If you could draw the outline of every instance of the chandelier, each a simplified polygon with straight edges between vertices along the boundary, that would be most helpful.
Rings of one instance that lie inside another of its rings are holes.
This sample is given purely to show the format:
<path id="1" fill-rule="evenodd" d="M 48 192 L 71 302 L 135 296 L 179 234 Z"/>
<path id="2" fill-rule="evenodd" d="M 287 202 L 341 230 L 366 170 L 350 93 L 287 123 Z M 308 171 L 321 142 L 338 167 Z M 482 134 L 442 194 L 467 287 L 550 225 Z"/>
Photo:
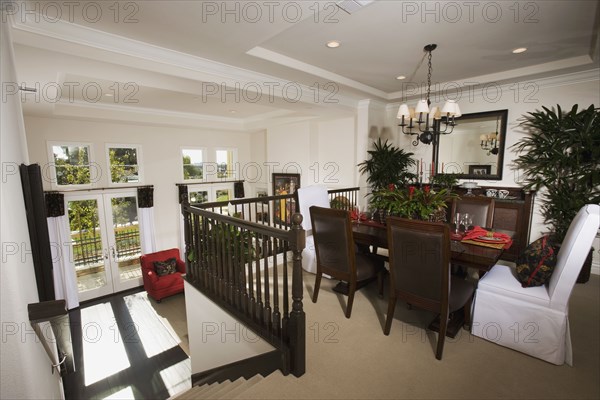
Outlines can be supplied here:
<path id="1" fill-rule="evenodd" d="M 461 116 L 460 108 L 455 100 L 447 100 L 441 110 L 437 107 L 429 108 L 431 104 L 430 99 L 431 88 L 432 58 L 432 53 L 436 48 L 437 44 L 430 44 L 423 47 L 426 54 L 422 57 L 428 56 L 427 92 L 426 99 L 420 99 L 415 108 L 410 108 L 405 104 L 400 105 L 397 116 L 401 121 L 399 125 L 404 134 L 417 136 L 412 143 L 414 147 L 421 142 L 425 144 L 435 143 L 440 134 L 450 134 L 453 130 L 456 124 L 454 119 Z"/>
<path id="2" fill-rule="evenodd" d="M 497 155 L 499 151 L 498 146 L 498 136 L 499 122 L 499 118 L 497 118 L 496 125 L 496 131 L 491 133 L 488 135 L 484 134 L 480 135 L 481 144 L 481 148 L 486 151 L 488 156 L 492 154 Z"/>

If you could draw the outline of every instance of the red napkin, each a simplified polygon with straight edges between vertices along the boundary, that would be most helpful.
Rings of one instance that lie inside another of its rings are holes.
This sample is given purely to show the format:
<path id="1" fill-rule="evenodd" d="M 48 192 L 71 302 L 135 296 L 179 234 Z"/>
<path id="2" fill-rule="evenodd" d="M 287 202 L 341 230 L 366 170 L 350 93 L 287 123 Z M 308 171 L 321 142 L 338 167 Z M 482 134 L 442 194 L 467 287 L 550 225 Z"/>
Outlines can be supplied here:
<path id="1" fill-rule="evenodd" d="M 354 221 L 358 220 L 360 217 L 360 221 L 366 221 L 366 215 L 363 213 L 359 213 L 356 209 L 352 209 L 350 213 L 351 219 Z"/>
<path id="2" fill-rule="evenodd" d="M 475 226 L 474 228 L 466 233 L 462 240 L 471 240 L 484 242 L 503 243 L 509 243 L 513 241 L 510 236 L 502 233 L 496 232 L 490 232 L 484 229 L 479 226 Z M 499 240 L 486 240 L 487 237 L 501 239 Z"/>

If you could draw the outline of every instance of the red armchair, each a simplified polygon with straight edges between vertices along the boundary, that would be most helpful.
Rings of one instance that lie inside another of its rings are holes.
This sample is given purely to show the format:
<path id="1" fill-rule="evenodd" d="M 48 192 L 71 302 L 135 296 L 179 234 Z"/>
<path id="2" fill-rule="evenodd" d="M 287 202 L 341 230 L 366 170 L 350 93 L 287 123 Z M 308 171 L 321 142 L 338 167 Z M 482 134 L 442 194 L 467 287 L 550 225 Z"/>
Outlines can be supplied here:
<path id="1" fill-rule="evenodd" d="M 140 262 L 142 271 L 144 287 L 150 297 L 159 302 L 164 298 L 184 291 L 184 284 L 182 276 L 186 272 L 185 263 L 179 258 L 179 249 L 173 248 L 174 249 L 165 250 L 140 256 Z M 156 272 L 154 262 L 159 261 L 165 261 L 171 258 L 176 258 L 177 272 L 159 277 Z"/>

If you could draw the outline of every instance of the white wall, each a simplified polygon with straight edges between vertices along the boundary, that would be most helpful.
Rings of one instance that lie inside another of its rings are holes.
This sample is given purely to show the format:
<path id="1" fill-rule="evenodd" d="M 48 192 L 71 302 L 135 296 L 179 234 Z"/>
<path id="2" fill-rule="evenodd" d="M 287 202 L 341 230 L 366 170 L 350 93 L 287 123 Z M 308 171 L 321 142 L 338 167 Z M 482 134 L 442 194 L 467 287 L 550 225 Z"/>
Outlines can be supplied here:
<path id="1" fill-rule="evenodd" d="M 188 331 L 192 374 L 200 373 L 214 368 L 262 354 L 276 349 L 258 336 L 244 325 L 235 319 L 186 281 L 184 281 L 186 304 L 187 325 Z"/>
<path id="2" fill-rule="evenodd" d="M 266 163 L 268 167 L 264 170 L 268 177 L 268 186 L 269 194 L 272 194 L 271 172 L 294 173 L 301 173 L 301 186 L 307 186 L 311 184 L 312 180 L 307 173 L 310 171 L 311 159 L 310 151 L 311 147 L 311 131 L 313 124 L 307 121 L 289 124 L 276 126 L 267 129 L 266 142 L 267 149 L 266 156 Z"/>
<path id="3" fill-rule="evenodd" d="M 205 147 L 208 151 L 208 161 L 214 161 L 214 149 L 223 147 L 236 148 L 240 165 L 244 165 L 250 161 L 250 134 L 237 132 L 152 126 L 67 119 L 45 118 L 26 116 L 25 122 L 29 152 L 31 163 L 39 163 L 43 166 L 48 165 L 47 141 L 78 141 L 92 144 L 93 155 L 103 172 L 95 186 L 107 187 L 109 178 L 105 147 L 105 143 L 124 144 L 137 144 L 142 146 L 142 160 L 144 176 L 143 184 L 150 184 L 154 186 L 155 224 L 157 230 L 156 243 L 159 250 L 178 246 L 179 226 L 179 211 L 177 190 L 175 183 L 183 183 L 181 153 L 181 147 Z M 47 179 L 44 183 L 44 189 L 51 189 L 51 182 Z"/>
<path id="4" fill-rule="evenodd" d="M 331 188 L 341 188 L 354 186 L 356 181 L 358 172 L 356 167 L 357 163 L 355 151 L 356 143 L 356 126 L 354 117 L 346 118 L 320 122 L 318 125 L 318 164 L 313 164 L 313 173 L 318 172 L 317 181 Z"/>
<path id="5" fill-rule="evenodd" d="M 60 379 L 57 374 L 51 374 L 51 365 L 42 345 L 36 338 L 28 319 L 27 304 L 38 302 L 38 298 L 25 210 L 18 165 L 28 161 L 21 106 L 18 96 L 10 96 L 0 104 L 1 124 L 0 128 L 2 177 L 0 198 L 2 258 L 0 273 L 2 340 L 0 344 L 0 399 L 38 399 L 59 398 L 63 396 Z M 15 70 L 9 24 L 2 23 L 1 28 L 1 83 L 19 82 Z"/>
<path id="6" fill-rule="evenodd" d="M 295 173 L 301 173 L 301 187 L 317 184 L 323 184 L 330 188 L 355 186 L 356 173 L 355 140 L 356 125 L 354 116 L 321 121 L 305 121 L 272 127 L 267 129 L 266 140 L 266 150 L 265 173 L 269 175 L 268 185 L 269 193 L 272 191 L 270 173 L 274 172 Z"/>
<path id="7" fill-rule="evenodd" d="M 265 172 L 264 164 L 265 166 L 267 148 L 266 147 L 266 140 L 267 134 L 266 129 L 250 134 L 250 156 L 251 162 L 258 168 L 254 169 L 249 167 L 245 170 L 247 175 L 244 178 L 248 184 L 249 189 L 246 194 L 247 197 L 256 197 L 257 190 L 268 192 L 268 186 L 269 178 Z"/>

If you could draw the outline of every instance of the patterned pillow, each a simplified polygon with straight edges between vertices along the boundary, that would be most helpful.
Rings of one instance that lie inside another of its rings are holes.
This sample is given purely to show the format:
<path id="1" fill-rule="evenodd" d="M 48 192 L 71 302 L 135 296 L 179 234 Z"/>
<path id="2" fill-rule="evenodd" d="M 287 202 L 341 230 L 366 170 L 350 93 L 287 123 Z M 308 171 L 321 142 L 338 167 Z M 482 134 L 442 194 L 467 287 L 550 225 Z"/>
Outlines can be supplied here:
<path id="1" fill-rule="evenodd" d="M 529 245 L 521 255 L 516 259 L 516 268 L 517 276 L 523 287 L 543 286 L 550 278 L 556 263 L 556 255 L 557 251 L 551 242 L 548 236 L 543 236 Z"/>
<path id="2" fill-rule="evenodd" d="M 154 264 L 155 270 L 158 276 L 163 276 L 171 274 L 177 272 L 177 265 L 176 258 L 170 258 L 164 261 L 158 261 L 154 262 Z"/>

